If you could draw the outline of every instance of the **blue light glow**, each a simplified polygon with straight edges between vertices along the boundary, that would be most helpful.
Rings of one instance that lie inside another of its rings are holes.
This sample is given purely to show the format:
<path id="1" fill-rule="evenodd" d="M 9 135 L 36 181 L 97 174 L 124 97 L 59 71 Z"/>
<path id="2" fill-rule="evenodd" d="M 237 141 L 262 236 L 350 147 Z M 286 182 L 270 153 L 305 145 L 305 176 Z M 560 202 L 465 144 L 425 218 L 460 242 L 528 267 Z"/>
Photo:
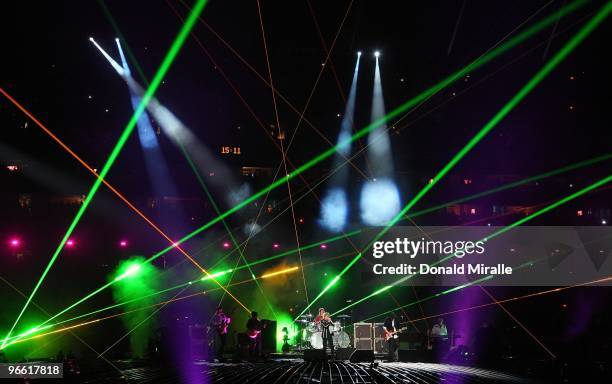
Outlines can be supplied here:
<path id="1" fill-rule="evenodd" d="M 321 208 L 321 215 L 318 223 L 324 228 L 332 232 L 341 232 L 345 227 L 347 222 L 348 212 L 348 205 L 346 193 L 342 188 L 333 188 L 328 191 L 322 201 Z"/>
<path id="2" fill-rule="evenodd" d="M 367 182 L 363 187 L 361 192 L 360 205 L 361 218 L 364 223 L 370 225 L 379 226 L 387 224 L 400 210 L 400 198 L 398 189 L 395 183 L 389 179 L 381 179 L 377 181 Z"/>

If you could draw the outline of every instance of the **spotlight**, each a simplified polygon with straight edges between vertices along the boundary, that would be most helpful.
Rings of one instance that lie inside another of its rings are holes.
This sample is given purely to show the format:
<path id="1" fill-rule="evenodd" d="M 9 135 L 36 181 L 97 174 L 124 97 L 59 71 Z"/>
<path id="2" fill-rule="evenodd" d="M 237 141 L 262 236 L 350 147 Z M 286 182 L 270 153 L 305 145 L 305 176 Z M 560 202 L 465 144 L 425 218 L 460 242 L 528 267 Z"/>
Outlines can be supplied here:
<path id="1" fill-rule="evenodd" d="M 602 225 L 606 225 L 607 224 L 607 220 L 603 219 L 602 218 L 601 223 Z"/>
<path id="2" fill-rule="evenodd" d="M 357 53 L 358 56 L 361 56 L 362 54 L 361 50 L 360 52 L 359 50 Z"/>
<path id="3" fill-rule="evenodd" d="M 377 59 L 380 55 L 380 50 L 379 52 L 378 50 L 374 52 L 374 55 Z"/>
<path id="4" fill-rule="evenodd" d="M 328 191 L 322 201 L 321 208 L 321 217 L 319 220 L 319 224 L 327 230 L 334 232 L 339 232 L 343 230 L 347 223 L 348 211 L 348 200 L 347 195 L 344 189 L 337 187 Z"/>
<path id="5" fill-rule="evenodd" d="M 230 243 L 228 242 L 224 242 L 223 244 L 223 248 L 227 249 L 230 248 Z"/>
<path id="6" fill-rule="evenodd" d="M 118 42 L 119 42 L 119 38 L 115 38 L 115 41 Z"/>
<path id="7" fill-rule="evenodd" d="M 93 42 L 94 40 L 94 38 L 93 37 L 89 37 L 89 41 Z"/>
<path id="8" fill-rule="evenodd" d="M 71 238 L 66 241 L 65 246 L 68 248 L 73 248 L 75 246 L 76 242 L 72 239 Z"/>
<path id="9" fill-rule="evenodd" d="M 21 241 L 19 238 L 13 237 L 14 238 L 10 238 L 8 243 L 11 248 L 16 248 L 20 247 L 21 243 Z"/>
<path id="10" fill-rule="evenodd" d="M 328 245 L 327 247 L 327 244 L 321 244 L 320 247 L 322 249 L 327 249 Z"/>
<path id="11" fill-rule="evenodd" d="M 360 199 L 360 203 L 361 217 L 363 222 L 369 225 L 381 226 L 386 224 L 401 210 L 399 191 L 393 180 L 388 178 L 384 178 L 374 182 L 368 182 L 362 187 Z"/>
<path id="12" fill-rule="evenodd" d="M 274 243 L 273 246 L 274 249 L 278 249 L 280 246 L 278 243 Z"/>
<path id="13" fill-rule="evenodd" d="M 124 248 L 126 248 L 128 244 L 127 240 L 120 240 L 119 243 L 119 247 Z"/>

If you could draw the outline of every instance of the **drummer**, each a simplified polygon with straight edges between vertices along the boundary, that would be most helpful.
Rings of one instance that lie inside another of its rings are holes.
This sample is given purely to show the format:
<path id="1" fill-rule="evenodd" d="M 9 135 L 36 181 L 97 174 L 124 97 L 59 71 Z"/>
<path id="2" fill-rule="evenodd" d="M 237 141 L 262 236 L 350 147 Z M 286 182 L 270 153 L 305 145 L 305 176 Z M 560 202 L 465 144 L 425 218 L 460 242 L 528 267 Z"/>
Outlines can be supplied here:
<path id="1" fill-rule="evenodd" d="M 315 324 L 317 324 L 322 332 L 323 348 L 326 354 L 327 352 L 327 346 L 329 346 L 331 351 L 332 356 L 334 353 L 333 336 L 331 328 L 333 324 L 330 314 L 326 312 L 324 308 L 319 308 L 318 313 L 314 320 Z"/>

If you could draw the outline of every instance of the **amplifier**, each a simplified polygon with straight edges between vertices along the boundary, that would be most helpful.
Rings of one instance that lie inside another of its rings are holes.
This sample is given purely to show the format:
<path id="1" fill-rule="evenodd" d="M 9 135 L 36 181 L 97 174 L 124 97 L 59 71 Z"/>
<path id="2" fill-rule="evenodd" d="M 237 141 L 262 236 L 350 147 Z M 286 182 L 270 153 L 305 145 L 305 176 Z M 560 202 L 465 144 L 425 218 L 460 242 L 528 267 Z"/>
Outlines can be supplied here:
<path id="1" fill-rule="evenodd" d="M 373 331 L 374 339 L 373 337 L 374 352 L 378 354 L 388 353 L 388 347 L 387 343 L 384 339 L 384 323 L 373 323 Z"/>
<path id="2" fill-rule="evenodd" d="M 373 344 L 372 323 L 353 323 L 354 331 L 354 348 L 360 350 L 373 350 Z"/>

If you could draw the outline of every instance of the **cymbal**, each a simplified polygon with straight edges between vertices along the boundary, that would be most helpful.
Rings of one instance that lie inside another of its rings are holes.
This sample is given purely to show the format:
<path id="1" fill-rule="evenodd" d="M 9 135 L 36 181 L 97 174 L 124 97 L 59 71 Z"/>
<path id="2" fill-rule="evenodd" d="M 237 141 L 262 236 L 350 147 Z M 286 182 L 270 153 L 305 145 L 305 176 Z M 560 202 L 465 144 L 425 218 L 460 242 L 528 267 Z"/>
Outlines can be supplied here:
<path id="1" fill-rule="evenodd" d="M 353 316 L 349 315 L 340 315 L 336 316 L 336 318 L 350 318 Z"/>

